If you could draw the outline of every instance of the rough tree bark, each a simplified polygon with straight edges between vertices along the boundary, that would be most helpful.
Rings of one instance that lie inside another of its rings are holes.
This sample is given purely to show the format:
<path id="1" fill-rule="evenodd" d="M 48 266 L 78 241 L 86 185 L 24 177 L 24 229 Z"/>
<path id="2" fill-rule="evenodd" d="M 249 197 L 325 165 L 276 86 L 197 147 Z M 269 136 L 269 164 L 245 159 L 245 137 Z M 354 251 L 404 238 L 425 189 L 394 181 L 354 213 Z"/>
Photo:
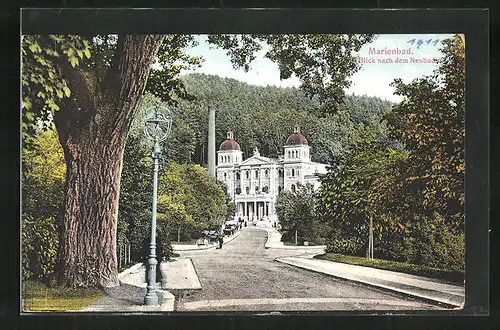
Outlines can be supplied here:
<path id="1" fill-rule="evenodd" d="M 60 235 L 60 249 L 57 268 L 58 282 L 64 285 L 77 286 L 98 286 L 107 287 L 119 284 L 117 276 L 116 235 L 120 180 L 125 140 L 139 100 L 145 88 L 152 61 L 157 54 L 164 37 L 160 35 L 119 36 L 115 53 L 110 69 L 101 83 L 98 82 L 95 71 L 82 65 L 75 69 L 61 64 L 62 73 L 68 81 L 72 92 L 71 99 L 54 115 L 54 119 L 67 164 L 65 206 Z"/>

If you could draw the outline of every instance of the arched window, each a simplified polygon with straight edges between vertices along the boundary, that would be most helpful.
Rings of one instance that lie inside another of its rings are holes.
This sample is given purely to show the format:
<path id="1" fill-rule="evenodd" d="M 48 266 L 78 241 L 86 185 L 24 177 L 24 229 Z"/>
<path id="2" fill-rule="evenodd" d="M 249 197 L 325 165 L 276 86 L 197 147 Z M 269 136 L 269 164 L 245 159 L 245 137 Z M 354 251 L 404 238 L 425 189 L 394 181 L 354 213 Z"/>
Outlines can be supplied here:
<path id="1" fill-rule="evenodd" d="M 291 152 L 289 151 L 287 152 L 288 158 L 291 158 Z"/>

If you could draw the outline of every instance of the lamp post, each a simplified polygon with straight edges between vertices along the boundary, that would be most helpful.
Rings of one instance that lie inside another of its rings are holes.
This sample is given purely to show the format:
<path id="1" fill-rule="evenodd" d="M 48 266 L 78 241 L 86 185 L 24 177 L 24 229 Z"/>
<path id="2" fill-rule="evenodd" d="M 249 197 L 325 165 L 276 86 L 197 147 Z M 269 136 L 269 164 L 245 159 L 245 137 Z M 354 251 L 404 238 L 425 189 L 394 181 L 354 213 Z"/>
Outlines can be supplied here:
<path id="1" fill-rule="evenodd" d="M 153 113 L 146 118 L 143 123 L 144 135 L 153 142 L 153 150 L 151 156 L 153 160 L 153 184 L 152 207 L 151 242 L 150 240 L 150 252 L 148 260 L 148 276 L 147 293 L 144 300 L 145 306 L 158 305 L 159 301 L 156 289 L 156 267 L 157 263 L 156 256 L 156 221 L 157 199 L 158 174 L 159 168 L 159 159 L 161 155 L 160 142 L 164 141 L 170 132 L 172 120 L 169 111 L 167 115 L 158 112 L 158 107 L 156 106 Z"/>

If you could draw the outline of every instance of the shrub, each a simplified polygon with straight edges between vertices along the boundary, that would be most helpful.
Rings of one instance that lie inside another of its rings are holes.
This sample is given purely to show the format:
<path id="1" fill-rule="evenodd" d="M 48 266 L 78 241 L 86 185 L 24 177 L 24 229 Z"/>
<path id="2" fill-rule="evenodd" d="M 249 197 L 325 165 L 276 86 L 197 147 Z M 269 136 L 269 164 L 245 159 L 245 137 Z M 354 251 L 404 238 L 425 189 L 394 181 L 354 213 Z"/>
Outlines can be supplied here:
<path id="1" fill-rule="evenodd" d="M 22 224 L 22 273 L 23 279 L 35 278 L 42 279 L 47 279 L 54 271 L 57 256 L 58 238 L 56 225 L 54 218 L 50 217 L 45 219 L 39 219 L 35 220 L 28 215 L 23 215 Z"/>
<path id="2" fill-rule="evenodd" d="M 333 253 L 346 255 L 359 256 L 364 256 L 366 251 L 366 244 L 361 238 L 352 236 L 348 238 L 342 237 L 331 237 L 326 239 L 326 246 L 327 244 L 326 253 Z"/>
<path id="3" fill-rule="evenodd" d="M 409 235 L 405 238 L 404 243 L 405 248 L 403 252 L 406 260 L 405 261 L 416 264 L 443 269 L 457 271 L 464 271 L 464 260 L 465 246 L 463 233 L 457 234 L 451 231 L 441 218 L 437 218 L 432 220 L 426 219 L 421 221 L 414 225 Z"/>

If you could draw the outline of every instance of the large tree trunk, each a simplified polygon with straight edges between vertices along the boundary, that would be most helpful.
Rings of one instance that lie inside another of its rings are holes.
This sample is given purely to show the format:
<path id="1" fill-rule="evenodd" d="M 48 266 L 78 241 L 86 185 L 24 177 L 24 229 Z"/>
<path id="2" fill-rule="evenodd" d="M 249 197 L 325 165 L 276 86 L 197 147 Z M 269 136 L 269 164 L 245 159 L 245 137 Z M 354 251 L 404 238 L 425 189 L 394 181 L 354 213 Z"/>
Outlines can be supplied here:
<path id="1" fill-rule="evenodd" d="M 162 36 L 144 35 L 146 36 L 119 36 L 117 49 L 110 69 L 102 83 L 98 83 L 93 69 L 82 66 L 76 69 L 62 65 L 64 74 L 69 83 L 72 93 L 71 99 L 55 114 L 54 118 L 60 141 L 63 146 L 67 168 L 65 209 L 60 236 L 60 247 L 57 270 L 59 283 L 67 285 L 102 286 L 106 287 L 118 285 L 117 270 L 116 239 L 119 190 L 125 140 L 139 100 L 143 93 L 153 59 L 156 55 L 163 40 Z"/>

